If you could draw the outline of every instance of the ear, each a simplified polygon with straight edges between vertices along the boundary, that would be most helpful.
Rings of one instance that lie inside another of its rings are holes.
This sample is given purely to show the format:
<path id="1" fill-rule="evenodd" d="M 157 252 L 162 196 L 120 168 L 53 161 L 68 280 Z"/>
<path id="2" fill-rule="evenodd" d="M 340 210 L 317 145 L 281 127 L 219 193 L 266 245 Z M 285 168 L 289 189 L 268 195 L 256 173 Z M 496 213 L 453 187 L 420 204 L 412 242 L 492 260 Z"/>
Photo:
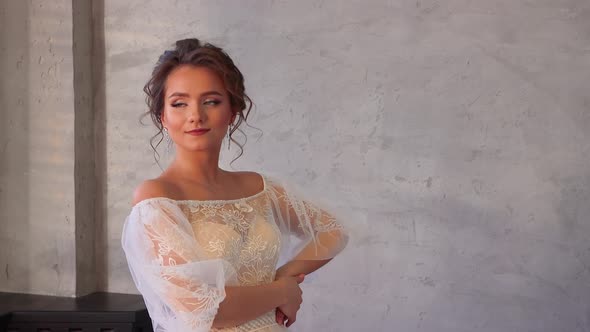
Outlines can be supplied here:
<path id="1" fill-rule="evenodd" d="M 236 118 L 238 115 L 238 110 L 236 109 L 234 109 L 232 113 L 231 119 L 230 120 L 230 124 L 233 124 L 234 123 Z"/>
<path id="2" fill-rule="evenodd" d="M 167 127 L 167 123 L 165 115 L 163 109 L 160 115 L 160 120 L 161 122 L 163 127 Z"/>

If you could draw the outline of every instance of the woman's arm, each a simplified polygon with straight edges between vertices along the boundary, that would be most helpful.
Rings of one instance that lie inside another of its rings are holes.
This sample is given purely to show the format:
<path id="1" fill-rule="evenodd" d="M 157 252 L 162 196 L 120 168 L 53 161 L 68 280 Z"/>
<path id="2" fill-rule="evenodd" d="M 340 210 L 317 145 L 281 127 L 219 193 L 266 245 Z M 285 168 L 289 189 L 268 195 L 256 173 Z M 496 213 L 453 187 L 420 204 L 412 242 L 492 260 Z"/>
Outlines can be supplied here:
<path id="1" fill-rule="evenodd" d="M 294 260 L 287 263 L 280 267 L 276 272 L 276 279 L 288 276 L 297 276 L 301 274 L 308 275 L 317 270 L 332 260 L 330 258 L 325 260 Z"/>
<path id="2" fill-rule="evenodd" d="M 343 226 L 340 219 L 336 217 L 331 213 L 294 192 L 292 188 L 288 190 L 283 185 L 271 180 L 271 198 L 277 214 L 279 227 L 283 233 L 295 235 L 304 245 L 298 249 L 295 256 L 277 270 L 276 279 L 285 276 L 296 276 L 300 274 L 308 275 L 325 265 L 345 247 L 348 241 L 348 233 Z"/>
<path id="3" fill-rule="evenodd" d="M 295 322 L 297 312 L 302 301 L 302 292 L 298 285 L 303 281 L 303 276 L 298 277 L 285 277 L 268 284 L 255 286 L 247 286 L 225 287 L 226 298 L 221 302 L 212 326 L 217 328 L 230 327 L 242 324 L 255 318 L 278 307 L 283 310 L 291 322 Z"/>
<path id="4" fill-rule="evenodd" d="M 240 325 L 276 308 L 285 303 L 285 299 L 284 290 L 282 289 L 279 280 L 268 284 L 253 286 L 243 286 L 225 287 L 226 295 L 225 299 L 221 302 L 216 316 L 213 322 L 213 327 L 218 328 L 230 327 Z"/>

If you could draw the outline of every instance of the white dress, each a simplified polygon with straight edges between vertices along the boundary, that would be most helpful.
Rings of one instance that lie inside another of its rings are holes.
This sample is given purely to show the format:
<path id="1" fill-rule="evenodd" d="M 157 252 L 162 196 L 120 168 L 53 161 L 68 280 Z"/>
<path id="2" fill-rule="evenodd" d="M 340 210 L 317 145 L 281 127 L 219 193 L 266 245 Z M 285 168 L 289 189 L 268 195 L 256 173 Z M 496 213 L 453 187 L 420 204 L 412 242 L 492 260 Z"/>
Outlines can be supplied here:
<path id="1" fill-rule="evenodd" d="M 160 197 L 143 200 L 134 206 L 125 221 L 122 236 L 122 244 L 133 279 L 146 304 L 155 331 L 283 331 L 287 329 L 276 323 L 274 310 L 239 326 L 221 329 L 211 328 L 220 303 L 225 299 L 225 286 L 237 286 L 258 285 L 273 282 L 277 268 L 291 260 L 321 260 L 335 257 L 346 245 L 348 236 L 341 223 L 333 214 L 304 199 L 292 189 L 270 176 L 262 175 L 265 189 L 254 195 L 236 200 L 176 200 Z"/>

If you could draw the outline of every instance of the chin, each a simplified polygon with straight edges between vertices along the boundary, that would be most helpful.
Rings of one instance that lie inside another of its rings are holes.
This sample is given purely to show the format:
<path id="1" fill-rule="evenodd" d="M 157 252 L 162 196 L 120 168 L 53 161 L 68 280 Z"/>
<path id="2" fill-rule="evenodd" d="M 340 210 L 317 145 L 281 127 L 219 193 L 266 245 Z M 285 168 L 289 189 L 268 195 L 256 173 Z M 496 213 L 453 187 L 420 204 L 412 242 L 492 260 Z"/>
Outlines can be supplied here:
<path id="1" fill-rule="evenodd" d="M 213 142 L 207 142 L 203 141 L 205 142 L 192 142 L 184 145 L 183 148 L 188 151 L 203 151 L 219 149 L 218 145 Z"/>

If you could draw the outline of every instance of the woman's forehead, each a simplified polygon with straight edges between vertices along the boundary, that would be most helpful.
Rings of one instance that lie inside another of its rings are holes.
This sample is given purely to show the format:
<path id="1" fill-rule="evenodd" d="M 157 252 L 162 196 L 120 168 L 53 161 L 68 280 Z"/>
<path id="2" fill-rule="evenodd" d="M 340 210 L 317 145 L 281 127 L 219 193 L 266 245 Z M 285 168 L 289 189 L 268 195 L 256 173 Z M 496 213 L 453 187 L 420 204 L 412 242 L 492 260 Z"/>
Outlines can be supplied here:
<path id="1" fill-rule="evenodd" d="M 182 66 L 172 71 L 168 76 L 166 82 L 166 96 L 176 92 L 180 92 L 190 94 L 201 94 L 202 92 L 216 90 L 223 93 L 225 92 L 224 84 L 216 72 L 206 67 L 186 66 Z"/>

